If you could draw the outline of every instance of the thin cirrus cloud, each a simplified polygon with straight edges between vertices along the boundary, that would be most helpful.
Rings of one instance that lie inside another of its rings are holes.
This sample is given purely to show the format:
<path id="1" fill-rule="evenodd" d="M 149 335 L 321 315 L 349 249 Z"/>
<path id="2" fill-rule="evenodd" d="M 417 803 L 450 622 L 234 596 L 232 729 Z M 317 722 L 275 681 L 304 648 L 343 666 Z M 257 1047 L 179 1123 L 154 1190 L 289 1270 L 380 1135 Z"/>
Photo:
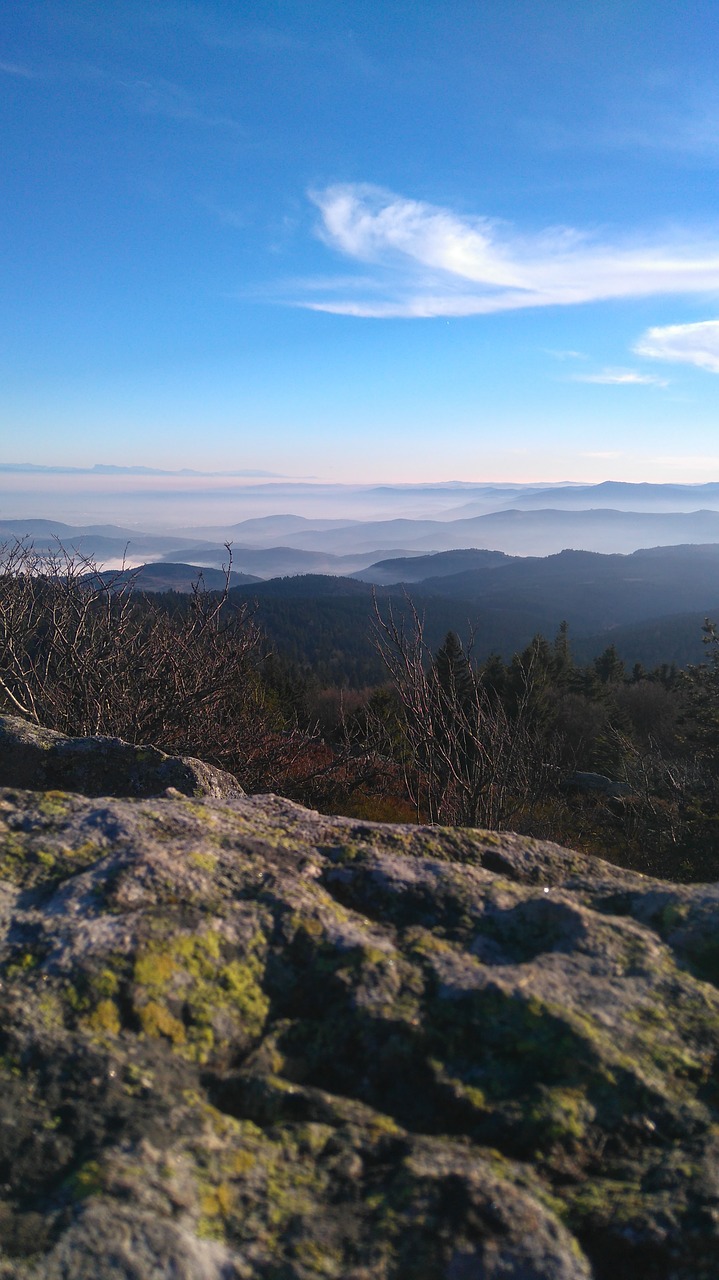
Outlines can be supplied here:
<path id="1" fill-rule="evenodd" d="M 152 79 L 132 78 L 114 80 L 115 84 L 124 91 L 131 108 L 142 114 L 160 116 L 170 120 L 230 130 L 242 135 L 246 133 L 244 126 L 232 117 L 207 110 L 200 100 L 182 86 L 159 78 Z"/>
<path id="2" fill-rule="evenodd" d="M 321 215 L 320 236 L 329 247 L 372 268 L 373 279 L 338 298 L 330 288 L 326 298 L 298 299 L 299 305 L 332 313 L 375 318 L 467 316 L 535 307 L 574 305 L 604 300 L 667 294 L 702 294 L 719 290 L 719 239 L 687 235 L 667 239 L 605 240 L 569 227 L 551 228 L 536 234 L 521 235 L 511 225 L 484 217 L 463 217 L 443 208 L 363 184 L 341 184 L 310 194 Z"/>
<path id="3" fill-rule="evenodd" d="M 650 374 L 645 374 L 635 370 L 621 369 L 608 369 L 599 372 L 573 375 L 571 381 L 586 383 L 621 386 L 626 385 L 651 385 L 665 387 L 669 385 L 667 380 Z"/>
<path id="4" fill-rule="evenodd" d="M 635 354 L 670 362 L 688 363 L 719 374 L 719 319 L 701 322 L 649 328 L 634 346 Z"/>
<path id="5" fill-rule="evenodd" d="M 35 78 L 35 72 L 23 65 L 12 63 L 0 62 L 0 72 L 10 75 L 27 79 L 31 79 Z"/>

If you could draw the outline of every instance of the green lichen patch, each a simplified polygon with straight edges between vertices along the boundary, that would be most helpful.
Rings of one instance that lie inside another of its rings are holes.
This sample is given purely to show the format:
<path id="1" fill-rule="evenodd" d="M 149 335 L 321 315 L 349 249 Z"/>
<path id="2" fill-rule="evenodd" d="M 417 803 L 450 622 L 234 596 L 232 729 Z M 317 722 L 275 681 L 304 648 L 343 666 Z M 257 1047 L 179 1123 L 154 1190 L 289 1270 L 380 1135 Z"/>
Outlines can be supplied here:
<path id="1" fill-rule="evenodd" d="M 121 1014 L 115 1001 L 109 998 L 102 998 L 87 1018 L 87 1025 L 90 1030 L 99 1034 L 118 1035 L 122 1026 Z"/>
<path id="2" fill-rule="evenodd" d="M 0 1270 L 1 1280 L 40 1280 L 59 1272 L 54 1249 L 101 1238 L 107 1249 L 163 1238 L 157 1275 L 216 1266 L 243 1278 L 429 1280 L 502 1272 L 550 1280 L 714 1279 L 719 1235 L 717 1224 L 719 997 L 709 982 L 719 911 L 713 890 L 661 886 L 540 843 L 501 834 L 394 828 L 315 815 L 274 797 L 202 803 L 176 797 L 96 802 L 72 795 L 66 808 L 39 813 L 35 797 L 7 791 L 0 798 L 0 822 L 16 884 L 3 890 L 0 1014 Z M 36 1263 L 30 1248 L 32 1214 L 45 1223 Z"/>
<path id="3" fill-rule="evenodd" d="M 269 1000 L 261 985 L 264 972 L 265 939 L 259 930 L 247 941 L 240 954 L 230 955 L 227 944 L 220 934 L 210 929 L 194 934 L 182 933 L 148 941 L 136 955 L 133 977 L 133 1006 L 144 1035 L 165 1037 L 174 1048 L 203 1063 L 213 1056 L 227 1051 L 231 1045 L 246 1047 L 260 1035 L 269 1011 Z"/>
<path id="4" fill-rule="evenodd" d="M 57 830 L 65 819 L 71 824 L 79 803 L 77 798 L 63 793 L 45 792 L 36 798 L 20 792 L 21 804 L 9 815 L 0 813 L 0 878 L 23 888 L 51 888 L 98 861 L 107 850 L 104 841 L 96 839 L 77 829 L 66 832 Z"/>

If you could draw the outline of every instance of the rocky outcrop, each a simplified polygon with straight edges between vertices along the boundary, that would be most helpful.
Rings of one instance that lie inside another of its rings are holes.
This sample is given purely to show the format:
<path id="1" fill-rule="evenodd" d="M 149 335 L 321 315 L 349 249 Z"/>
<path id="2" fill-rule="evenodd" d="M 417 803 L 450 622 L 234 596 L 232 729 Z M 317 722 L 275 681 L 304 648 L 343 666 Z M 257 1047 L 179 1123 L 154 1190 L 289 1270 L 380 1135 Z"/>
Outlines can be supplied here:
<path id="1" fill-rule="evenodd" d="M 273 796 L 112 798 L 6 788 L 0 791 L 0 1270 L 1 1280 L 312 1280 L 650 1280 L 714 1280 L 719 1271 L 719 887 L 663 884 L 545 843 L 492 833 L 390 826 L 325 817 Z"/>
<path id="2" fill-rule="evenodd" d="M 611 779 L 603 775 L 593 772 L 575 771 L 562 780 L 561 786 L 566 790 L 581 793 L 602 795 L 606 797 L 618 798 L 632 794 L 632 788 L 626 783 L 619 780 Z"/>
<path id="3" fill-rule="evenodd" d="M 72 738 L 12 716 L 0 716 L 0 781 L 5 785 L 32 788 L 66 789 L 90 796 L 150 796 L 162 793 L 169 788 L 189 796 L 223 798 L 244 793 L 236 778 L 225 771 L 190 757 L 172 757 L 153 746 L 137 746 L 112 737 L 100 736 Z"/>

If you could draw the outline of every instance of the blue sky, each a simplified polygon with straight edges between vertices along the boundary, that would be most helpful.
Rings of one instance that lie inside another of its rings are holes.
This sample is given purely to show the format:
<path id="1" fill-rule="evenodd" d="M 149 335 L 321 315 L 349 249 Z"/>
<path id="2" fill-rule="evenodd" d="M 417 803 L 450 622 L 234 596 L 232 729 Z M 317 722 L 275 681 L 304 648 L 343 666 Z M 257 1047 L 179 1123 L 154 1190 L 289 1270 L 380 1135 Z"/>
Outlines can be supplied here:
<path id="1" fill-rule="evenodd" d="M 95 462 L 234 470 L 246 468 L 339 481 L 631 479 L 700 481 L 719 477 L 719 82 L 717 5 L 695 0 L 683 11 L 674 0 L 536 0 L 301 2 L 96 4 L 96 0 L 25 0 L 5 12 L 0 29 L 0 122 L 4 178 L 0 220 L 0 460 L 90 466 Z"/>

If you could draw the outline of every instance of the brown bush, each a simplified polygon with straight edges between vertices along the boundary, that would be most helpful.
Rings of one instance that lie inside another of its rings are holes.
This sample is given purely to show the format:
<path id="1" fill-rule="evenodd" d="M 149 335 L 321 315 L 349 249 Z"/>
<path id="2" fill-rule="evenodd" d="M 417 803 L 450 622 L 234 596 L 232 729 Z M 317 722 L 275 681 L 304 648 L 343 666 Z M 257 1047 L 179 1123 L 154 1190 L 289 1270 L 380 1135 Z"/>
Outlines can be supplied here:
<path id="1" fill-rule="evenodd" d="M 266 703 L 260 675 L 266 647 L 249 607 L 230 607 L 227 593 L 205 593 L 200 576 L 188 605 L 171 612 L 137 590 L 133 573 L 102 574 L 92 560 L 58 547 L 56 554 L 41 553 L 22 541 L 0 547 L 0 702 L 1 708 L 72 736 L 114 735 L 136 743 L 150 742 L 173 754 L 196 754 L 239 773 L 245 786 L 254 784 L 278 754 L 277 729 Z"/>
<path id="2" fill-rule="evenodd" d="M 452 632 L 434 657 L 425 642 L 422 621 L 409 601 L 410 625 L 397 623 L 390 607 L 385 618 L 375 603 L 375 644 L 394 686 L 397 702 L 396 725 L 388 731 L 387 723 L 378 716 L 375 722 L 376 741 L 381 750 L 383 733 L 385 751 L 400 760 L 408 793 L 418 817 L 459 826 L 506 828 L 553 787 L 554 765 L 553 747 L 546 743 L 533 715 L 534 675 L 530 654 L 510 714 L 500 698 L 486 688 L 481 675 Z"/>

